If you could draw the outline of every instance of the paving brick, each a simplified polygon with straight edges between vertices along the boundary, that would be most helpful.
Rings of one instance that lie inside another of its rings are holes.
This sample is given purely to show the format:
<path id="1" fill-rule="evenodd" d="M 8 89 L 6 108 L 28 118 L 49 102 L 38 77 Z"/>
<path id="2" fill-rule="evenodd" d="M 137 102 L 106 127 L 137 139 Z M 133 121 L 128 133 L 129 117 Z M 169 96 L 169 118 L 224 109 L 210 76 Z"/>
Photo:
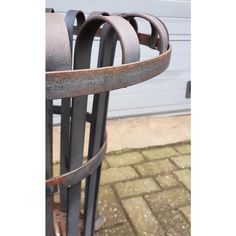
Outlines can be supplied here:
<path id="1" fill-rule="evenodd" d="M 165 234 L 163 229 L 149 208 L 147 204 L 144 199 L 140 196 L 141 197 L 130 198 L 122 201 L 124 207 L 128 214 L 135 229 L 137 233 L 137 235 L 144 236 L 142 235 L 154 236 L 158 235 L 159 236 L 164 236 Z"/>
<path id="2" fill-rule="evenodd" d="M 102 170 L 109 168 L 108 164 L 106 160 L 103 160 L 102 163 Z"/>
<path id="3" fill-rule="evenodd" d="M 191 177 L 190 170 L 188 169 L 182 169 L 184 170 L 175 171 L 174 174 L 176 175 L 180 182 L 181 182 L 185 185 L 188 190 L 192 189 L 191 188 Z"/>
<path id="4" fill-rule="evenodd" d="M 169 188 L 179 186 L 180 184 L 175 177 L 171 174 L 166 174 L 168 175 L 158 175 L 156 178 L 162 188 L 166 189 Z"/>
<path id="5" fill-rule="evenodd" d="M 125 216 L 124 211 L 118 201 L 118 200 L 110 186 L 101 186 L 99 192 L 98 208 L 100 212 L 106 219 L 106 227 L 120 223 L 124 223 L 127 221 Z"/>
<path id="6" fill-rule="evenodd" d="M 141 164 L 135 165 L 136 168 L 142 176 L 152 176 L 158 174 L 168 172 L 177 169 L 168 159 L 164 159 L 164 160 L 155 161 L 151 162 L 146 162 Z"/>
<path id="7" fill-rule="evenodd" d="M 124 197 L 128 197 L 137 195 L 145 193 L 149 193 L 155 191 L 160 190 L 160 187 L 156 184 L 154 180 L 150 178 L 145 178 L 147 179 L 142 179 L 129 181 L 115 184 L 115 188 L 119 196 L 119 197 L 123 198 Z"/>
<path id="8" fill-rule="evenodd" d="M 191 145 L 189 143 L 186 143 L 182 144 L 178 144 L 174 145 L 174 147 L 179 153 L 184 154 L 190 154 L 191 152 Z"/>
<path id="9" fill-rule="evenodd" d="M 170 210 L 172 211 L 167 211 L 158 213 L 158 218 L 160 222 L 164 228 L 166 232 L 166 236 L 190 236 L 190 227 L 188 223 L 183 216 L 178 210 Z"/>
<path id="10" fill-rule="evenodd" d="M 148 161 L 149 160 L 154 160 L 158 159 L 167 158 L 173 156 L 180 155 L 171 147 L 166 146 L 162 147 L 153 148 L 146 150 L 142 151 L 142 153 Z"/>
<path id="11" fill-rule="evenodd" d="M 120 225 L 110 228 L 106 228 L 99 231 L 94 235 L 96 236 L 135 236 L 135 235 L 130 225 L 128 224 L 130 223 L 125 223 L 121 225 Z"/>
<path id="12" fill-rule="evenodd" d="M 128 165 L 139 163 L 143 161 L 144 159 L 140 153 L 136 152 L 128 152 L 126 153 L 119 154 L 113 155 L 108 155 L 106 158 L 111 167 L 116 167 Z"/>
<path id="13" fill-rule="evenodd" d="M 188 191 L 183 187 L 177 187 L 179 188 L 175 188 L 154 193 L 145 195 L 145 199 L 149 202 L 149 204 L 154 212 L 158 212 L 168 210 L 177 208 L 181 206 L 190 204 L 190 195 Z"/>
<path id="14" fill-rule="evenodd" d="M 191 221 L 191 207 L 190 206 L 187 206 L 183 207 L 179 208 L 179 209 L 185 216 L 188 220 L 190 223 Z"/>
<path id="15" fill-rule="evenodd" d="M 171 160 L 180 168 L 189 168 L 191 164 L 191 162 L 190 155 L 184 155 L 186 156 L 172 157 Z"/>
<path id="16" fill-rule="evenodd" d="M 132 179 L 139 176 L 138 175 L 137 173 L 132 167 L 128 166 L 124 166 L 126 167 L 116 167 L 107 169 L 102 171 L 101 180 L 101 184 L 106 184 L 115 182 L 120 181 Z"/>

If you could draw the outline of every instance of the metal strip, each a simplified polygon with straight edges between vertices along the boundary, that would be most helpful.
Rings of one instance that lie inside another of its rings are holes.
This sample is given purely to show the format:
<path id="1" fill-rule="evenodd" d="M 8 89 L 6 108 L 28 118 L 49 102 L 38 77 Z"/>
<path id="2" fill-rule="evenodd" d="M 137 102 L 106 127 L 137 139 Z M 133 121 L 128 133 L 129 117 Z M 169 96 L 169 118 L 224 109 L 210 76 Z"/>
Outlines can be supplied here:
<path id="1" fill-rule="evenodd" d="M 75 19 L 76 19 L 77 25 L 77 29 L 79 30 L 82 25 L 85 21 L 85 17 L 83 12 L 81 11 L 74 10 L 70 10 L 66 13 L 65 18 L 65 22 L 68 32 L 70 44 L 71 54 L 73 50 L 73 35 Z"/>
<path id="2" fill-rule="evenodd" d="M 84 138 L 86 118 L 87 97 L 86 96 L 82 98 L 77 97 L 72 99 L 72 113 L 71 120 L 70 143 L 70 156 L 67 165 L 69 164 L 69 169 L 70 171 L 77 168 L 82 165 L 83 158 L 83 154 Z M 67 202 L 66 210 L 67 212 L 67 236 L 79 235 L 79 226 L 80 204 L 81 186 L 80 182 L 68 189 L 67 193 L 66 195 L 66 191 L 62 191 L 62 207 L 66 208 L 65 207 L 65 203 Z M 67 12 L 65 18 L 65 22 L 67 29 L 69 37 L 70 47 L 71 54 L 73 55 L 73 32 L 75 20 L 77 21 L 77 28 L 80 28 L 83 23 L 84 23 L 85 19 L 83 12 L 79 11 L 71 10 Z M 67 114 L 70 115 L 70 104 L 67 104 Z M 62 125 L 67 125 L 69 128 L 69 119 Z"/>
<path id="3" fill-rule="evenodd" d="M 70 171 L 75 169 L 81 166 L 83 161 L 83 153 L 84 141 L 85 131 L 86 115 L 87 99 L 87 95 L 82 97 L 77 97 L 72 99 L 72 107 L 71 128 L 71 132 L 70 163 Z M 79 222 L 80 208 L 81 186 L 81 182 L 77 182 L 79 183 L 73 185 L 68 189 L 67 212 L 67 235 L 70 236 L 79 235 Z"/>
<path id="4" fill-rule="evenodd" d="M 102 142 L 104 138 L 106 124 L 106 120 L 108 107 L 109 96 L 109 92 L 105 92 L 94 95 L 93 108 L 92 114 L 93 120 L 91 124 L 88 159 L 90 159 L 99 149 L 102 145 Z M 100 178 L 101 170 L 101 165 L 86 179 L 85 200 L 85 208 L 84 235 L 91 235 L 95 228 L 95 223 L 97 211 L 97 203 L 99 187 Z M 99 49 L 98 59 L 98 63 L 97 67 L 102 67 L 107 65 L 112 67 L 114 59 L 117 37 L 114 37 L 116 32 L 111 30 L 111 36 L 107 32 L 107 28 L 112 29 L 109 24 L 105 23 L 102 28 L 101 33 L 101 37 Z"/>
<path id="5" fill-rule="evenodd" d="M 120 37 L 121 44 L 123 42 L 122 49 L 122 63 L 130 62 L 132 61 L 139 60 L 140 53 L 139 50 L 139 43 L 136 38 L 136 41 L 132 40 L 133 44 L 125 37 L 134 37 L 135 31 L 131 31 L 133 35 L 128 35 L 124 36 L 124 31 L 120 32 L 117 32 L 117 28 L 113 25 L 121 27 L 121 21 L 116 20 L 122 18 L 113 17 L 106 17 L 114 20 L 112 25 L 110 22 L 104 24 L 102 32 L 102 38 L 100 46 L 99 53 L 98 67 L 112 65 L 114 58 L 117 36 Z M 109 93 L 102 93 L 100 94 L 96 94 L 94 98 L 93 110 L 92 114 L 94 118 L 93 122 L 91 123 L 91 127 L 89 147 L 89 152 L 88 159 L 90 159 L 99 149 L 102 143 L 105 128 L 107 112 L 107 107 L 108 103 Z M 94 227 L 99 184 L 101 169 L 101 165 L 87 178 L 86 185 L 85 208 L 85 228 L 84 235 L 88 236 L 92 235 L 94 231 Z M 124 22 L 122 28 L 129 32 L 129 28 L 132 27 L 127 21 L 122 21 Z M 93 17 L 89 18 L 93 20 Z M 132 53 L 130 49 L 133 49 Z"/>
<path id="6" fill-rule="evenodd" d="M 95 170 L 101 163 L 105 155 L 107 143 L 107 137 L 105 134 L 105 138 L 102 146 L 93 158 L 91 159 L 86 163 L 78 168 L 59 176 L 49 179 L 46 180 L 46 188 L 49 190 L 53 193 L 57 191 L 58 187 L 70 187 L 76 184 L 88 176 L 95 171 Z M 52 191 L 50 190 L 54 190 L 55 191 Z"/>
<path id="7" fill-rule="evenodd" d="M 67 70 L 71 68 L 71 57 L 69 40 L 67 30 L 64 21 L 64 17 L 62 14 L 56 13 L 46 13 L 46 74 L 50 71 L 54 71 Z"/>
<path id="8" fill-rule="evenodd" d="M 69 40 L 67 30 L 64 21 L 64 16 L 60 14 L 56 13 L 46 13 L 46 71 L 51 71 L 60 70 L 71 69 L 71 55 L 69 45 Z M 47 204 L 46 208 L 47 213 L 50 217 L 46 219 L 46 224 L 52 224 L 53 218 L 53 205 L 52 207 L 53 200 L 48 200 L 51 198 L 53 199 L 53 195 L 46 199 Z M 68 137 L 67 136 L 64 128 L 62 126 L 62 136 L 65 137 L 62 141 L 63 143 L 61 153 L 61 161 L 62 159 L 61 167 L 63 164 L 62 171 L 63 173 L 65 170 L 65 165 L 64 165 L 66 157 L 62 156 L 67 152 L 65 145 L 67 140 L 63 140 Z M 51 227 L 45 231 L 50 235 L 55 235 L 51 233 Z M 52 143 L 47 143 L 46 148 L 52 148 Z M 64 114 L 64 105 L 62 108 L 62 114 Z M 52 109 L 52 101 L 50 101 L 51 105 L 51 111 Z M 46 176 L 47 179 L 53 176 Z M 51 116 L 51 126 L 52 124 L 52 114 Z M 49 165 L 49 163 L 46 163 L 47 168 Z M 53 12 L 52 9 L 47 12 Z M 50 204 L 49 206 L 49 202 L 51 202 Z"/>
<path id="9" fill-rule="evenodd" d="M 46 98 L 56 99 L 65 97 L 69 97 L 85 95 L 103 92 L 127 87 L 144 81 L 152 78 L 158 75 L 167 69 L 168 65 L 169 66 L 171 54 L 171 47 L 170 44 L 167 51 L 159 56 L 144 61 L 129 63 L 123 65 L 93 69 L 73 70 L 74 71 L 48 72 L 46 74 Z"/>
<path id="10" fill-rule="evenodd" d="M 138 17 L 144 19 L 145 19 L 150 23 L 152 31 L 150 38 L 151 39 L 147 42 L 149 47 L 153 48 L 154 49 L 158 46 L 160 53 L 161 54 L 167 51 L 169 42 L 169 35 L 167 30 L 165 26 L 162 21 L 158 20 L 160 19 L 149 14 L 139 13 L 129 13 L 127 14 L 122 14 L 121 16 L 128 20 L 133 19 L 136 17 Z"/>
<path id="11" fill-rule="evenodd" d="M 68 169 L 69 154 L 70 132 L 70 110 L 71 98 L 63 98 L 61 101 L 61 153 L 60 170 L 60 174 L 64 174 L 64 173 L 68 172 L 69 168 Z M 76 19 L 77 23 L 77 28 L 80 29 L 81 25 L 84 23 L 85 19 L 83 12 L 79 11 L 71 10 L 66 13 L 65 18 L 65 22 L 68 33 L 70 46 L 71 57 L 71 61 L 74 59 L 72 58 L 73 52 L 73 32 L 75 21 Z M 60 194 L 61 210 L 66 211 L 67 211 L 67 189 L 60 189 Z M 71 64 L 69 69 L 73 69 Z"/>
<path id="12" fill-rule="evenodd" d="M 87 95 L 82 97 L 78 97 L 72 98 L 72 112 L 71 123 L 70 158 L 69 162 L 70 168 L 68 169 L 72 170 L 77 168 L 82 165 L 83 157 L 84 138 L 85 132 L 86 115 L 87 99 Z M 79 235 L 79 229 L 78 224 L 79 226 L 80 205 L 81 187 L 80 182 L 68 189 L 67 210 L 67 235 L 70 236 Z M 65 21 L 67 28 L 69 37 L 71 54 L 73 49 L 73 34 L 75 18 L 77 22 L 77 28 L 81 27 L 85 20 L 84 14 L 80 11 L 71 10 L 67 12 L 65 17 Z M 74 68 L 81 68 L 79 64 L 74 64 Z"/>
<path id="13" fill-rule="evenodd" d="M 69 159 L 69 155 L 70 135 L 70 113 L 71 109 L 70 107 L 71 99 L 69 98 L 65 98 L 61 100 L 61 121 L 60 140 L 60 174 L 63 174 L 69 171 L 69 166 L 68 166 Z M 63 211 L 67 211 L 67 189 L 60 188 L 60 196 L 61 210 Z"/>
<path id="14" fill-rule="evenodd" d="M 109 91 L 104 93 L 96 94 L 94 98 L 93 110 L 92 114 L 94 118 L 91 124 L 88 159 L 90 159 L 99 149 L 101 147 L 104 136 L 104 132 L 106 124 L 107 111 L 109 95 Z M 94 232 L 96 211 L 97 205 L 98 192 L 100 179 L 101 167 L 101 162 L 97 169 L 88 177 L 86 181 L 85 204 L 85 235 L 92 235 L 92 232 Z"/>

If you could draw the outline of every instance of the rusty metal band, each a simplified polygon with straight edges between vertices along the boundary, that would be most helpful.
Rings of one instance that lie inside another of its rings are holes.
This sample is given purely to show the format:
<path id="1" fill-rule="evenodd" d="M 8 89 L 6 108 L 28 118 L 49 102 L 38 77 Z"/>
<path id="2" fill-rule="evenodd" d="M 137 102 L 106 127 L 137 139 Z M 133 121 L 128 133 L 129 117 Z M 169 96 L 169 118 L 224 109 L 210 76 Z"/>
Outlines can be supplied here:
<path id="1" fill-rule="evenodd" d="M 50 195 L 58 191 L 58 187 L 69 187 L 74 185 L 94 172 L 101 163 L 105 156 L 106 149 L 107 145 L 107 131 L 106 133 L 102 147 L 99 150 L 88 162 L 78 168 L 59 176 L 46 180 L 46 191 L 48 195 Z"/>
<path id="2" fill-rule="evenodd" d="M 168 65 L 169 66 L 171 54 L 171 47 L 169 44 L 168 50 L 162 54 L 156 57 L 138 62 L 130 63 L 118 66 L 106 67 L 94 69 L 82 69 L 82 70 L 46 72 L 46 99 L 54 99 L 68 97 L 87 95 L 127 87 L 141 82 L 152 78 L 158 75 L 167 69 Z M 148 35 L 145 37 L 149 37 Z"/>

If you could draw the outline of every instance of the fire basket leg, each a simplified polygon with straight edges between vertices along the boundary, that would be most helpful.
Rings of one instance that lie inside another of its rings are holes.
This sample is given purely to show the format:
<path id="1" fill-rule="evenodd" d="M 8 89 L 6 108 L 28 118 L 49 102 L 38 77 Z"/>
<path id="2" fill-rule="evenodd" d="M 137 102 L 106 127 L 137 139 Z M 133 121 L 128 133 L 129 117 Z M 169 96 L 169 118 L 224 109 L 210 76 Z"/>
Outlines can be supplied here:
<path id="1" fill-rule="evenodd" d="M 87 95 L 82 97 L 77 97 L 72 99 L 72 106 L 71 127 L 71 131 L 70 135 L 71 139 L 70 148 L 70 165 L 69 169 L 70 171 L 77 168 L 82 165 L 83 159 L 84 136 L 85 136 L 86 113 L 87 103 Z M 67 236 L 75 236 L 79 235 L 79 226 L 80 212 L 81 190 L 81 182 L 77 183 L 79 184 L 74 185 L 68 189 L 67 212 Z"/>
<path id="2" fill-rule="evenodd" d="M 105 131 L 107 111 L 107 107 L 109 95 L 109 93 L 101 93 L 103 94 L 94 95 L 93 111 L 92 113 L 93 119 L 91 124 L 91 128 L 89 146 L 89 152 L 88 159 L 92 158 L 100 148 L 103 142 Z M 101 168 L 101 164 L 95 172 L 94 172 L 87 178 L 86 183 L 85 207 L 85 236 L 91 236 L 94 231 L 94 228 L 96 212 L 97 201 L 100 178 Z"/>
<path id="3" fill-rule="evenodd" d="M 69 98 L 63 98 L 61 102 L 61 134 L 60 141 L 61 139 L 60 146 L 61 147 L 60 154 L 60 175 L 64 174 L 64 173 L 68 172 L 69 168 L 68 163 L 69 157 L 69 153 L 70 133 L 70 103 L 71 99 Z M 67 211 L 67 189 L 60 188 L 60 196 L 61 210 L 65 212 Z"/>

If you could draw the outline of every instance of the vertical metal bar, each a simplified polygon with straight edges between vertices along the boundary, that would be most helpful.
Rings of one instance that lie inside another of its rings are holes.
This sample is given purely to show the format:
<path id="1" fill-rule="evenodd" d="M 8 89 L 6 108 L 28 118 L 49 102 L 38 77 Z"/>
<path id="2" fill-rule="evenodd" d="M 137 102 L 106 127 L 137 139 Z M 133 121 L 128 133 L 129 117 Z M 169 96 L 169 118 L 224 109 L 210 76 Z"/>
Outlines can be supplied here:
<path id="1" fill-rule="evenodd" d="M 65 98 L 61 100 L 61 120 L 60 147 L 61 147 L 60 154 L 60 173 L 61 175 L 67 172 L 68 172 L 69 168 L 68 164 L 69 154 L 70 134 L 70 103 L 71 99 L 69 98 Z M 61 187 L 60 192 L 60 196 L 61 210 L 63 211 L 67 211 L 67 189 Z"/>
<path id="2" fill-rule="evenodd" d="M 105 93 L 96 94 L 94 95 L 93 110 L 92 112 L 93 120 L 91 123 L 91 127 L 89 144 L 89 148 L 88 159 L 92 158 L 96 153 L 102 145 L 105 133 L 106 121 L 108 106 L 109 96 L 109 92 L 103 92 Z M 94 172 L 88 177 L 86 181 L 85 204 L 85 236 L 90 236 L 93 234 L 95 226 L 95 222 L 97 203 L 98 194 L 99 186 L 101 171 L 101 164 L 95 172 Z M 110 27 L 105 24 L 103 27 L 99 49 L 98 67 L 108 66 L 113 64 L 116 46 L 117 38 L 115 37 L 107 37 L 106 32 L 106 27 Z M 110 33 L 112 36 L 113 32 L 111 29 Z M 109 38 L 109 43 L 107 42 L 107 38 Z"/>
<path id="3" fill-rule="evenodd" d="M 107 108 L 109 93 L 103 93 L 95 95 L 94 99 L 93 110 L 92 115 L 93 113 L 93 122 L 91 123 L 91 127 L 89 147 L 89 152 L 88 156 L 91 158 L 98 151 L 101 146 L 104 136 L 105 127 L 106 123 Z M 86 188 L 85 214 L 85 236 L 91 236 L 94 231 L 94 227 L 96 212 L 97 201 L 99 184 L 100 181 L 101 165 L 100 165 L 97 170 L 90 175 L 87 179 Z"/>
<path id="4" fill-rule="evenodd" d="M 69 136 L 70 124 L 70 103 L 71 99 L 69 98 L 66 98 L 62 99 L 61 121 L 61 171 L 60 173 L 62 174 L 69 171 L 68 164 L 69 146 L 70 140 Z M 81 26 L 85 20 L 85 17 L 82 11 L 70 10 L 66 13 L 65 18 L 65 23 L 67 28 L 70 46 L 71 55 L 73 58 L 73 36 L 74 22 L 76 18 L 77 22 L 78 27 L 82 27 Z M 67 211 L 67 189 L 61 189 L 60 199 L 61 201 L 61 210 L 66 211 Z"/>
<path id="5" fill-rule="evenodd" d="M 46 100 L 46 179 L 53 177 L 53 161 L 52 157 L 53 137 L 53 129 L 52 110 L 52 100 Z M 47 193 L 46 195 L 46 236 L 52 236 L 54 235 L 53 222 L 53 195 L 47 196 Z"/>
<path id="6" fill-rule="evenodd" d="M 78 167 L 82 164 L 83 160 L 83 153 L 84 141 L 85 131 L 86 117 L 87 99 L 87 95 L 82 97 L 76 97 L 72 99 L 72 108 L 71 127 L 70 160 L 70 168 L 69 166 L 70 171 Z M 79 235 L 79 224 L 80 210 L 81 188 L 81 183 L 71 186 L 68 190 L 68 194 L 67 217 L 67 236 L 75 236 Z"/>

